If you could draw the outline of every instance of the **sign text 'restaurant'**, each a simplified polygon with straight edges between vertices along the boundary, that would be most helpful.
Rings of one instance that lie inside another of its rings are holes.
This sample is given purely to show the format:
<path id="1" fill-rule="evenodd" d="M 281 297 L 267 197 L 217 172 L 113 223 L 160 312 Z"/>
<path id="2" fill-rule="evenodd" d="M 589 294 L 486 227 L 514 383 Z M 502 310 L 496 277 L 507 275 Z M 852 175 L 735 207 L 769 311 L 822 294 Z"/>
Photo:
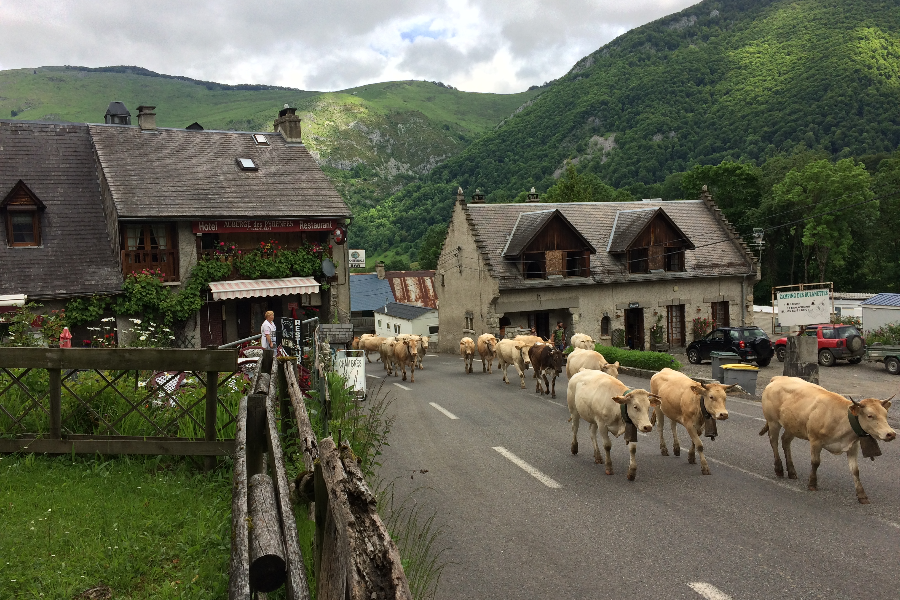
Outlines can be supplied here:
<path id="1" fill-rule="evenodd" d="M 332 221 L 317 221 L 293 219 L 294 220 L 231 220 L 197 221 L 192 222 L 192 229 L 194 233 L 218 233 L 241 232 L 281 232 L 304 231 L 330 231 L 337 225 Z"/>

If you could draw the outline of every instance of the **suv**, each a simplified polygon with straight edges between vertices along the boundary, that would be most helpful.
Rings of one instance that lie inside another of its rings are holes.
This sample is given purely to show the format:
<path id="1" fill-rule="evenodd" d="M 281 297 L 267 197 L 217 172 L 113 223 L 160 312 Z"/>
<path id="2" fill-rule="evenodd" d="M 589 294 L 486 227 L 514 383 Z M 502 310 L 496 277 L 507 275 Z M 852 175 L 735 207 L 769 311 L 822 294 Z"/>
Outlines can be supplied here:
<path id="1" fill-rule="evenodd" d="M 834 366 L 836 360 L 845 359 L 852 364 L 859 364 L 865 355 L 866 349 L 864 341 L 858 329 L 852 325 L 834 324 L 809 325 L 800 335 L 817 337 L 818 343 L 818 363 L 823 366 Z M 775 341 L 775 352 L 779 361 L 783 362 L 785 358 L 787 337 Z"/>
<path id="2" fill-rule="evenodd" d="M 717 328 L 701 339 L 691 342 L 687 347 L 686 352 L 689 362 L 693 364 L 698 364 L 705 360 L 709 360 L 711 352 L 715 351 L 724 352 L 734 352 L 740 356 L 741 361 L 750 362 L 756 362 L 759 366 L 764 367 L 770 364 L 774 351 L 771 341 L 763 330 L 757 327 L 750 326 L 748 327 L 723 327 Z"/>

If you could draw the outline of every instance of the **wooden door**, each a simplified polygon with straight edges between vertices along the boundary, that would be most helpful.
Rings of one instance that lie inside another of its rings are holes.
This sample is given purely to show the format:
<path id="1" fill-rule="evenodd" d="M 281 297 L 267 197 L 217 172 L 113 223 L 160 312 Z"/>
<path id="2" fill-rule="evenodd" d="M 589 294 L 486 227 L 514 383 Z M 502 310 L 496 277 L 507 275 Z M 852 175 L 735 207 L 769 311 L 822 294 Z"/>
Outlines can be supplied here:
<path id="1" fill-rule="evenodd" d="M 668 341 L 669 345 L 679 347 L 685 345 L 685 309 L 684 305 L 669 305 L 667 308 L 667 327 Z"/>
<path id="2" fill-rule="evenodd" d="M 202 349 L 212 345 L 218 346 L 224 344 L 224 302 L 210 302 L 201 307 L 200 314 L 200 325 L 201 345 Z"/>
<path id="3" fill-rule="evenodd" d="M 729 304 L 726 300 L 720 302 L 715 302 L 711 303 L 713 326 L 714 328 L 719 327 L 730 327 L 729 308 Z"/>
<path id="4" fill-rule="evenodd" d="M 535 327 L 537 335 L 545 339 L 549 339 L 550 333 L 550 324 L 549 313 L 535 313 Z"/>
<path id="5" fill-rule="evenodd" d="M 640 308 L 634 308 L 625 310 L 625 328 L 626 344 L 630 349 L 644 350 L 644 309 Z"/>

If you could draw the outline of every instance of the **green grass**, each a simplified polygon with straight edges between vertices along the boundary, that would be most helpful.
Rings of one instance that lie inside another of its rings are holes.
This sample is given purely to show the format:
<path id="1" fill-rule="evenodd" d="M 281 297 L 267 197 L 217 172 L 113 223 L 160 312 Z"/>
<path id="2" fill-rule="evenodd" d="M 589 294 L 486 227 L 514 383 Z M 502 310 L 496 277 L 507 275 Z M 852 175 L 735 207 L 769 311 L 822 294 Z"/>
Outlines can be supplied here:
<path id="1" fill-rule="evenodd" d="M 227 594 L 230 543 L 231 469 L 222 468 L 210 474 L 199 474 L 188 460 L 171 461 L 159 458 L 123 458 L 113 459 L 17 455 L 0 457 L 0 598 L 72 598 L 92 587 L 103 585 L 111 587 L 114 598 L 142 599 L 191 598 L 224 598 Z"/>

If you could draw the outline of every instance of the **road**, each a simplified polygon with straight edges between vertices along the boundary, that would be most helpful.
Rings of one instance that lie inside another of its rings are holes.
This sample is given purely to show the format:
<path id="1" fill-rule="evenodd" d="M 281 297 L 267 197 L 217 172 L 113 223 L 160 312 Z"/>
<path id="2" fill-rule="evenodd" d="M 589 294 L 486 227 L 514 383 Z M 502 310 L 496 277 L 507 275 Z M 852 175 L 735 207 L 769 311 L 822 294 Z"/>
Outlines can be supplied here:
<path id="1" fill-rule="evenodd" d="M 411 495 L 420 506 L 436 512 L 446 564 L 437 596 L 442 599 L 706 598 L 712 600 L 763 598 L 838 598 L 895 599 L 900 597 L 900 443 L 882 444 L 883 457 L 860 462 L 861 479 L 872 504 L 858 505 L 845 457 L 823 453 L 818 493 L 805 490 L 810 467 L 807 441 L 795 440 L 793 448 L 799 480 L 775 479 L 769 438 L 757 436 L 764 423 L 759 402 L 729 397 L 730 420 L 719 423 L 719 438 L 705 442 L 712 475 L 702 477 L 699 464 L 687 464 L 684 430 L 680 434 L 682 457 L 671 456 L 671 433 L 666 426 L 670 457 L 660 456 L 657 430 L 638 440 L 636 482 L 626 481 L 628 451 L 621 438 L 612 442 L 613 476 L 605 475 L 603 466 L 594 464 L 587 425 L 579 430 L 580 454 L 571 455 L 565 375 L 557 381 L 557 399 L 537 396 L 529 370 L 525 390 L 519 388 L 515 374 L 512 385 L 503 384 L 500 373 L 483 374 L 477 360 L 475 374 L 465 375 L 459 356 L 429 355 L 414 384 L 392 377 L 383 386 L 394 395 L 390 411 L 396 418 L 383 456 L 381 477 L 395 484 L 398 499 Z M 368 366 L 370 388 L 384 375 L 380 362 Z M 650 380 L 621 376 L 628 386 L 648 388 Z"/>

